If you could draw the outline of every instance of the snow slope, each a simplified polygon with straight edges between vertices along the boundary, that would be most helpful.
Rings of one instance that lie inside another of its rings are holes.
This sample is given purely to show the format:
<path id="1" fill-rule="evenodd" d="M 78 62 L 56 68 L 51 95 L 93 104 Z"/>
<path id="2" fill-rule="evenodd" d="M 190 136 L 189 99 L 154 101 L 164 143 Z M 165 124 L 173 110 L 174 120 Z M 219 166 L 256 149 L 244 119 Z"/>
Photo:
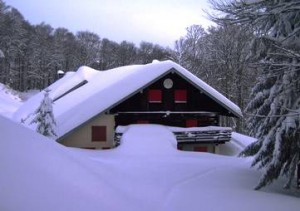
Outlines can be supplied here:
<path id="1" fill-rule="evenodd" d="M 233 156 L 237 156 L 242 151 L 250 144 L 256 141 L 257 139 L 254 138 L 246 135 L 235 132 L 232 132 L 232 134 L 230 142 L 227 142 L 224 144 L 219 145 L 219 153 L 223 155 Z"/>
<path id="2" fill-rule="evenodd" d="M 8 117 L 11 117 L 14 112 L 21 106 L 21 99 L 10 89 L 6 86 L 1 83 L 0 84 L 0 115 Z"/>
<path id="3" fill-rule="evenodd" d="M 111 210 L 116 210 L 113 195 L 117 195 L 116 190 L 101 175 L 102 170 L 94 171 L 86 164 L 86 160 L 71 154 L 69 149 L 58 144 L 53 141 L 7 119 L 0 117 L 1 138 L 0 141 L 0 167 L 1 171 L 0 178 L 0 210 L 6 211 L 17 210 L 15 211 L 50 210 Z M 122 204 L 121 199 L 118 203 Z"/>
<path id="4" fill-rule="evenodd" d="M 257 139 L 246 135 L 234 132 L 232 134 L 231 141 L 233 141 L 236 145 L 240 146 L 241 149 L 243 149 L 247 146 L 256 141 L 257 141 Z"/>
<path id="5" fill-rule="evenodd" d="M 299 196 L 285 195 L 281 194 L 280 182 L 262 191 L 254 191 L 253 188 L 256 183 L 260 173 L 249 168 L 249 162 L 245 159 L 215 155 L 207 153 L 200 153 L 177 151 L 174 146 L 174 138 L 171 132 L 164 126 L 152 125 L 134 125 L 129 127 L 123 136 L 120 147 L 112 150 L 85 150 L 66 148 L 19 125 L 0 116 L 1 137 L 0 142 L 0 210 L 19 211 L 44 210 L 42 211 L 63 210 L 93 211 L 100 210 L 160 211 L 205 210 L 286 210 L 293 211 L 299 210 L 300 204 Z"/>

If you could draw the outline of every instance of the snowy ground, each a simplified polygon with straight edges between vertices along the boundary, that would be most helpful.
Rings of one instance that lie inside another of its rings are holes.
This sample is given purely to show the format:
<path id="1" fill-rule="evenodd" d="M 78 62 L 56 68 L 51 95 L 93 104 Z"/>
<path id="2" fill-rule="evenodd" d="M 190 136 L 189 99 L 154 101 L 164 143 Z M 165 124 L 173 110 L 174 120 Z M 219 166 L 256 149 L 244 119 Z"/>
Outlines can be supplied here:
<path id="1" fill-rule="evenodd" d="M 168 129 L 162 126 L 154 125 L 137 125 L 129 127 L 123 136 L 121 146 L 112 150 L 86 150 L 67 148 L 28 129 L 10 120 L 0 116 L 1 137 L 0 142 L 0 210 L 11 211 L 52 210 L 60 211 L 70 210 L 75 211 L 112 210 L 149 211 L 158 210 L 163 211 L 190 210 L 276 210 L 299 210 L 300 205 L 299 192 L 282 190 L 282 182 L 280 181 L 260 191 L 254 191 L 253 188 L 259 179 L 260 173 L 254 169 L 249 168 L 251 160 L 234 157 L 194 152 L 185 152 L 176 150 L 174 137 Z M 230 143 L 237 148 L 230 148 L 237 152 L 240 146 L 252 140 L 234 133 L 235 142 Z"/>
<path id="2" fill-rule="evenodd" d="M 198 153 L 177 151 L 174 145 L 175 140 L 171 132 L 164 127 L 155 125 L 141 126 L 131 126 L 123 137 L 121 147 L 111 150 L 94 151 L 66 148 L 32 131 L 0 116 L 0 126 L 3 130 L 0 142 L 0 166 L 1 170 L 0 179 L 0 210 L 132 210 L 215 210 L 299 210 L 300 200 L 295 196 L 281 194 L 280 182 L 262 191 L 254 191 L 253 188 L 259 177 L 259 172 L 249 168 L 249 160 L 226 156 L 220 156 L 207 153 Z"/>
<path id="3" fill-rule="evenodd" d="M 0 83 L 0 115 L 8 117 L 11 117 L 12 113 L 15 112 L 18 107 L 22 104 L 21 101 L 21 100 L 17 94 L 4 85 Z"/>

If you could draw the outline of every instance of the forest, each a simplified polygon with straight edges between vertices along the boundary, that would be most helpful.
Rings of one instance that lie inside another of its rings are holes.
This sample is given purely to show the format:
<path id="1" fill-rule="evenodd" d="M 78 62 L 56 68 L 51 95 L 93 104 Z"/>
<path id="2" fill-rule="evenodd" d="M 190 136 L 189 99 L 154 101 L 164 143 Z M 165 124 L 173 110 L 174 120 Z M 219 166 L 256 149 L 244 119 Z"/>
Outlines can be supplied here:
<path id="1" fill-rule="evenodd" d="M 34 26 L 28 22 L 17 9 L 6 5 L 4 1 L 0 0 L 0 82 L 20 91 L 24 91 L 32 89 L 43 89 L 56 80 L 58 71 L 63 70 L 64 72 L 77 70 L 82 65 L 90 66 L 98 70 L 104 70 L 131 64 L 145 64 L 157 60 L 164 60 L 171 59 L 191 71 L 207 83 L 214 87 L 243 108 L 248 103 L 250 90 L 254 83 L 258 71 L 255 67 L 251 67 L 251 60 L 249 54 L 251 31 L 246 31 L 239 26 L 227 25 L 210 28 L 206 30 L 201 25 L 194 25 L 187 28 L 186 33 L 175 42 L 173 49 L 163 47 L 159 45 L 144 41 L 137 46 L 133 43 L 124 40 L 120 44 L 89 31 L 80 31 L 75 34 L 64 28 L 53 29 L 49 24 L 43 23 Z"/>
<path id="2" fill-rule="evenodd" d="M 141 42 L 139 46 L 124 40 L 120 44 L 89 31 L 80 31 L 75 34 L 64 28 L 54 28 L 45 22 L 35 25 L 30 24 L 17 9 L 6 5 L 4 1 L 0 0 L 0 82 L 20 91 L 24 91 L 32 89 L 43 89 L 57 79 L 57 70 L 74 71 L 83 64 L 99 70 L 104 70 L 131 64 L 143 64 L 151 62 L 155 59 L 160 60 L 170 59 L 178 63 L 215 88 L 239 106 L 244 111 L 245 121 L 234 122 L 228 119 L 230 124 L 239 131 L 247 131 L 259 140 L 251 145 L 243 152 L 242 156 L 255 155 L 253 165 L 266 170 L 258 184 L 257 189 L 267 185 L 280 176 L 288 177 L 286 187 L 290 187 L 300 156 L 300 42 L 300 0 L 210 0 L 211 8 L 224 14 L 209 16 L 217 25 L 205 29 L 200 25 L 192 25 L 186 29 L 186 34 L 179 38 L 174 44 L 174 49 L 167 48 L 145 41 Z"/>

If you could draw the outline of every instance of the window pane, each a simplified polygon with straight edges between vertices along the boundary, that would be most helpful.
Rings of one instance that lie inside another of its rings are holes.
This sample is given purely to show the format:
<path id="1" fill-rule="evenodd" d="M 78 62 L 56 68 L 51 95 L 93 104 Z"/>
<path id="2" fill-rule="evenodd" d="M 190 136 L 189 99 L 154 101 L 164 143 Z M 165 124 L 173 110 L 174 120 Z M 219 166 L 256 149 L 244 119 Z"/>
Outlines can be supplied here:
<path id="1" fill-rule="evenodd" d="M 175 103 L 186 103 L 187 101 L 187 91 L 185 90 L 175 90 L 175 98 L 174 96 L 175 100 Z"/>
<path id="2" fill-rule="evenodd" d="M 106 127 L 107 126 L 92 126 L 92 142 L 105 142 L 107 140 Z"/>
<path id="3" fill-rule="evenodd" d="M 161 90 L 153 89 L 154 90 L 149 90 L 148 95 L 148 99 L 149 103 L 161 103 L 162 101 L 162 92 Z"/>

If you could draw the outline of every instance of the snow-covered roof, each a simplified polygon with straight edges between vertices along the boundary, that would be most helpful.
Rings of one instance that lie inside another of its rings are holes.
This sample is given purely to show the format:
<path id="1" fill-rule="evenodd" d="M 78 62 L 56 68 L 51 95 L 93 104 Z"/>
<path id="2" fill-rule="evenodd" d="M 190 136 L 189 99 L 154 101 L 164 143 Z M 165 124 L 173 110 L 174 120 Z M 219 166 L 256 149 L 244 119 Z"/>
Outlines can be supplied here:
<path id="1" fill-rule="evenodd" d="M 58 136 L 60 137 L 66 134 L 75 128 L 86 122 L 98 114 L 106 111 L 118 103 L 150 84 L 156 80 L 172 71 L 176 73 L 187 80 L 203 92 L 236 116 L 241 117 L 242 113 L 239 107 L 225 97 L 213 88 L 184 68 L 177 64 L 171 61 L 167 61 L 159 62 L 157 61 L 152 63 L 144 65 L 134 65 L 126 66 L 104 71 L 98 71 L 85 66 L 81 67 L 75 72 L 68 72 L 65 76 L 48 87 L 51 91 L 49 96 L 55 100 L 53 107 L 54 114 L 58 127 Z M 18 121 L 27 118 L 30 123 L 28 115 L 32 114 L 38 106 L 44 95 L 40 93 L 34 96 L 21 106 L 19 110 L 14 114 L 14 119 Z"/>

